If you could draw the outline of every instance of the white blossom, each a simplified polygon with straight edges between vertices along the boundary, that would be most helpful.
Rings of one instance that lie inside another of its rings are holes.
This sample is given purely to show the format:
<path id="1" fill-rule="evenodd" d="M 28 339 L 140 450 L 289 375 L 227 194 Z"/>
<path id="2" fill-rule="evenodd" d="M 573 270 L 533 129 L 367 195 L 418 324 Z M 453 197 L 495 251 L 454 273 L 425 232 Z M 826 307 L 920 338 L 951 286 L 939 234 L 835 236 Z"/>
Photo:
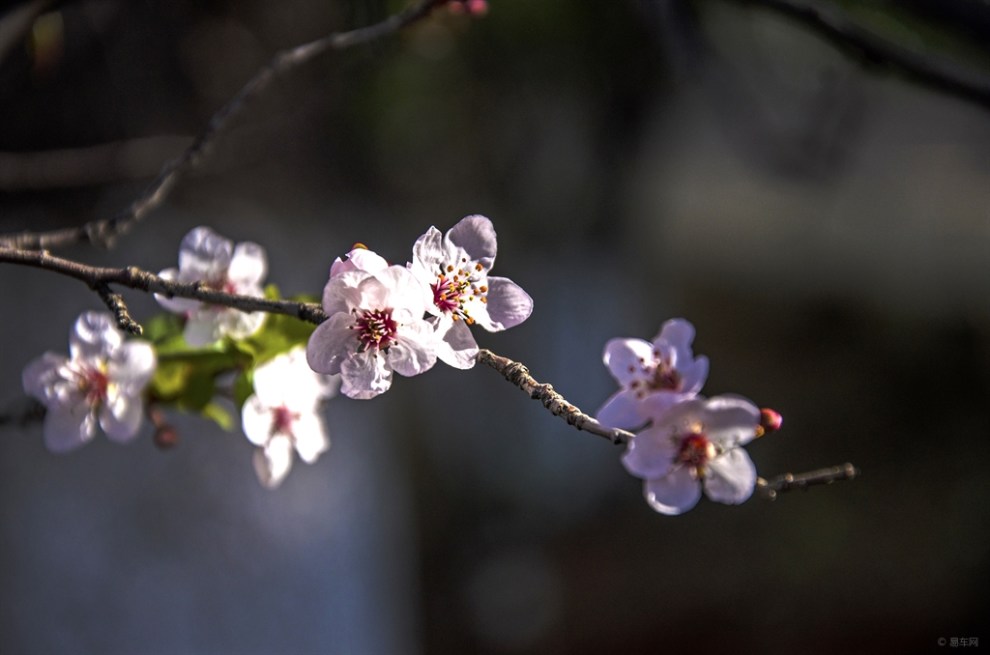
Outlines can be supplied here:
<path id="1" fill-rule="evenodd" d="M 639 433 L 630 442 L 622 460 L 627 470 L 634 475 L 644 479 L 644 494 L 648 502 L 656 511 L 670 515 L 680 514 L 692 508 L 698 501 L 703 490 L 710 499 L 727 504 L 739 504 L 748 499 L 754 490 L 756 479 L 755 468 L 747 453 L 740 447 L 755 438 L 760 421 L 760 410 L 748 400 L 731 396 L 721 396 L 707 399 L 697 397 L 679 402 L 657 416 L 651 426 Z"/>
<path id="2" fill-rule="evenodd" d="M 432 290 L 432 301 L 428 306 L 436 330 L 442 339 L 437 345 L 437 356 L 448 365 L 464 369 L 471 368 L 475 362 L 478 346 L 468 326 L 476 324 L 489 331 L 500 331 L 522 323 L 532 314 L 533 300 L 523 289 L 507 278 L 488 275 L 494 263 L 497 249 L 496 233 L 491 221 L 484 216 L 472 215 L 462 219 L 444 235 L 433 226 L 415 242 L 410 270 Z"/>
<path id="3" fill-rule="evenodd" d="M 321 403 L 336 393 L 337 378 L 315 374 L 309 367 L 302 347 L 298 347 L 256 368 L 253 375 L 254 393 L 246 401 L 242 409 L 242 428 L 249 441 L 257 446 L 253 459 L 255 470 L 260 482 L 267 488 L 276 488 L 290 471 L 294 449 L 305 463 L 313 463 L 330 445 L 327 429 L 321 413 Z"/>
<path id="4" fill-rule="evenodd" d="M 112 441 L 128 442 L 137 435 L 143 416 L 143 391 L 155 370 L 156 356 L 151 344 L 141 341 L 125 341 L 109 313 L 88 311 L 79 316 L 70 333 L 70 357 L 48 352 L 28 364 L 23 373 L 22 380 L 25 391 L 43 403 L 47 410 L 43 429 L 44 441 L 48 449 L 58 453 L 71 451 L 93 439 L 97 423 Z"/>
<path id="5" fill-rule="evenodd" d="M 708 359 L 703 356 L 694 357 L 691 346 L 695 333 L 691 323 L 683 319 L 673 319 L 664 323 L 661 330 L 652 342 L 633 338 L 619 338 L 610 340 L 603 351 L 603 360 L 612 375 L 621 386 L 620 390 L 611 396 L 597 413 L 596 419 L 605 426 L 632 429 L 641 425 L 651 416 L 661 414 L 663 410 L 698 394 L 708 375 Z"/>
<path id="6" fill-rule="evenodd" d="M 431 301 L 429 287 L 422 284 L 404 267 L 392 265 L 373 273 L 355 269 L 336 273 L 330 277 L 323 294 L 323 307 L 329 318 L 318 326 L 310 338 L 307 348 L 307 360 L 312 369 L 320 374 L 341 374 L 341 393 L 352 398 L 366 399 L 379 395 L 391 387 L 393 371 L 405 376 L 417 375 L 432 367 L 436 360 L 436 339 L 433 328 L 423 317 Z"/>
<path id="7" fill-rule="evenodd" d="M 185 236 L 180 246 L 178 268 L 164 269 L 160 274 L 161 278 L 184 284 L 201 282 L 209 288 L 233 294 L 261 297 L 265 294 L 261 285 L 267 273 L 267 259 L 265 251 L 260 245 L 249 242 L 235 244 L 206 227 L 196 227 Z M 205 346 L 227 336 L 234 338 L 244 338 L 256 332 L 264 322 L 265 314 L 261 312 L 248 313 L 224 306 L 206 304 L 192 299 L 169 298 L 156 294 L 156 298 L 163 307 L 186 318 L 184 334 L 186 341 L 193 346 Z"/>

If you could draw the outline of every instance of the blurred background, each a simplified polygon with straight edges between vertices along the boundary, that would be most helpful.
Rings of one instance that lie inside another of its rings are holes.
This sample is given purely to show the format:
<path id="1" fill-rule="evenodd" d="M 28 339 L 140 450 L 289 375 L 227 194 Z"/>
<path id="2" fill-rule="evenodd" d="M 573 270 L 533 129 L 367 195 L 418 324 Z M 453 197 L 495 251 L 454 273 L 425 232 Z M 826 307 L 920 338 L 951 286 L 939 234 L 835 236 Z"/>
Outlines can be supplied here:
<path id="1" fill-rule="evenodd" d="M 298 462 L 280 490 L 266 492 L 255 479 L 248 440 L 194 417 L 174 416 L 182 441 L 167 453 L 153 446 L 150 431 L 124 448 L 102 438 L 65 457 L 46 453 L 37 422 L 0 426 L 0 654 L 490 653 L 943 652 L 954 638 L 990 640 L 982 607 L 990 557 L 990 109 L 904 81 L 881 65 L 866 65 L 797 23 L 761 8 L 723 0 L 595 2 L 494 0 L 481 21 L 443 11 L 387 41 L 322 57 L 278 80 L 218 138 L 211 158 L 112 251 L 80 246 L 59 253 L 92 264 L 160 269 L 175 266 L 180 239 L 193 226 L 208 225 L 235 241 L 258 241 L 269 251 L 270 280 L 286 292 L 320 294 L 331 260 L 359 240 L 395 262 L 407 261 L 413 241 L 431 224 L 445 230 L 467 213 L 492 217 L 501 243 L 494 273 L 512 278 L 536 299 L 533 318 L 506 334 L 477 334 L 480 344 L 519 361 L 591 414 L 615 389 L 599 355 L 609 337 L 652 337 L 667 318 L 686 317 L 697 326 L 696 351 L 712 359 L 706 394 L 737 392 L 784 414 L 784 430 L 748 448 L 764 477 L 853 461 L 863 472 L 856 481 L 729 507 L 705 501 L 680 518 L 655 514 L 619 461 L 622 450 L 557 420 L 490 370 L 455 371 L 441 365 L 371 401 L 332 400 L 325 411 L 334 446 L 312 467 Z M 81 1 L 26 3 L 0 18 L 0 232 L 78 225 L 124 209 L 273 53 L 329 33 L 375 22 L 403 5 L 379 1 Z M 43 351 L 66 352 L 68 329 L 81 311 L 103 307 L 84 285 L 45 271 L 1 266 L 0 405 L 9 417 L 24 409 L 20 370 Z M 990 5 L 976 0 L 885 2 L 840 3 L 852 20 L 905 47 L 990 76 Z M 159 313 L 153 299 L 124 291 L 138 321 Z"/>

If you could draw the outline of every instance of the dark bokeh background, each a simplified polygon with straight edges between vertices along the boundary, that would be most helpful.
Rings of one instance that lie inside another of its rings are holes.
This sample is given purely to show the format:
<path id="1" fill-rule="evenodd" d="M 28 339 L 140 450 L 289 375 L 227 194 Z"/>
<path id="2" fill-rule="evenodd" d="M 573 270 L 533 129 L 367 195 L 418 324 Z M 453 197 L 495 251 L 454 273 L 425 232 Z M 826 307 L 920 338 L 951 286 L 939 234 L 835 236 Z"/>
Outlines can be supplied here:
<path id="1" fill-rule="evenodd" d="M 696 350 L 712 358 L 707 393 L 738 392 L 784 413 L 786 429 L 748 449 L 763 476 L 853 461 L 863 470 L 859 480 L 732 508 L 705 502 L 677 519 L 652 513 L 611 445 L 565 426 L 488 370 L 459 372 L 440 366 L 368 403 L 335 398 L 326 410 L 335 445 L 315 466 L 297 465 L 281 489 L 268 493 L 255 481 L 247 439 L 180 416 L 181 445 L 168 453 L 155 449 L 149 435 L 124 448 L 103 438 L 64 458 L 45 452 L 37 424 L 0 430 L 0 653 L 376 653 L 942 652 L 937 639 L 982 638 L 990 537 L 990 111 L 913 85 L 857 62 L 787 20 L 725 2 L 586 2 L 493 0 L 490 15 L 480 22 L 443 13 L 387 42 L 322 58 L 276 82 L 217 142 L 212 158 L 112 252 L 76 246 L 63 254 L 95 264 L 173 267 L 182 234 L 200 223 L 268 248 L 271 280 L 287 292 L 320 293 L 329 262 L 359 240 L 398 262 L 428 225 L 447 228 L 466 213 L 487 213 L 500 231 L 496 273 L 512 277 L 536 298 L 533 319 L 506 334 L 479 334 L 481 344 L 521 361 L 589 412 L 614 390 L 599 353 L 613 336 L 652 336 L 667 317 L 685 316 L 697 326 Z M 0 41 L 0 225 L 2 232 L 79 224 L 125 207 L 272 53 L 329 32 L 376 21 L 398 6 L 380 2 L 128 2 L 79 0 L 41 17 L 25 40 Z M 64 351 L 71 321 L 100 301 L 79 282 L 6 264 L 0 270 L 3 305 L 0 399 L 8 413 L 21 407 L 20 370 L 44 350 Z M 856 17 L 898 41 L 978 69 L 988 62 L 986 3 L 852 3 Z M 153 300 L 126 293 L 139 320 L 158 312 Z"/>

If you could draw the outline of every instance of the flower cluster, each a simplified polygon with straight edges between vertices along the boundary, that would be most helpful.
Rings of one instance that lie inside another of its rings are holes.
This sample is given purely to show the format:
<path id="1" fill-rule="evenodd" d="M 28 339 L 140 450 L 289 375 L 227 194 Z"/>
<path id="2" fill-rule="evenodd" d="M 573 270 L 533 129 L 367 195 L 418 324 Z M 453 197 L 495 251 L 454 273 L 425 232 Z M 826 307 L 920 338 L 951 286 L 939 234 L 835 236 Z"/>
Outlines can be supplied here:
<path id="1" fill-rule="evenodd" d="M 407 377 L 428 371 L 439 360 L 459 369 L 472 368 L 479 348 L 469 327 L 476 324 L 489 331 L 501 331 L 525 321 L 533 311 L 533 300 L 510 279 L 488 275 L 494 263 L 497 249 L 496 233 L 489 218 L 475 215 L 464 218 L 444 235 L 433 226 L 413 244 L 412 261 L 405 266 L 388 264 L 385 259 L 361 246 L 333 263 L 323 294 L 323 308 L 330 318 L 316 328 L 307 346 L 307 359 L 314 372 L 341 375 L 341 392 L 348 397 L 365 399 L 377 396 L 391 388 L 393 371 Z"/>
<path id="2" fill-rule="evenodd" d="M 768 410 L 760 411 L 751 401 L 735 396 L 720 396 L 706 399 L 698 395 L 707 377 L 708 359 L 692 353 L 694 326 L 682 319 L 675 319 L 665 323 L 652 342 L 639 339 L 612 339 L 605 347 L 603 361 L 621 387 L 598 412 L 597 418 L 604 426 L 640 430 L 630 442 L 622 460 L 627 471 L 644 480 L 644 496 L 656 511 L 671 515 L 683 513 L 696 505 L 703 491 L 710 499 L 727 504 L 740 504 L 752 495 L 756 481 L 755 466 L 741 447 L 767 430 L 779 427 L 779 415 L 773 414 L 776 424 L 764 427 Z"/>
<path id="3" fill-rule="evenodd" d="M 43 430 L 44 441 L 49 450 L 59 453 L 71 451 L 94 439 L 97 423 L 111 440 L 126 443 L 137 435 L 143 418 L 143 391 L 155 370 L 156 354 L 147 342 L 133 341 L 125 342 L 110 313 L 89 311 L 78 318 L 70 333 L 69 358 L 50 351 L 29 363 L 23 372 L 22 379 L 25 391 L 43 404 L 47 410 Z"/>

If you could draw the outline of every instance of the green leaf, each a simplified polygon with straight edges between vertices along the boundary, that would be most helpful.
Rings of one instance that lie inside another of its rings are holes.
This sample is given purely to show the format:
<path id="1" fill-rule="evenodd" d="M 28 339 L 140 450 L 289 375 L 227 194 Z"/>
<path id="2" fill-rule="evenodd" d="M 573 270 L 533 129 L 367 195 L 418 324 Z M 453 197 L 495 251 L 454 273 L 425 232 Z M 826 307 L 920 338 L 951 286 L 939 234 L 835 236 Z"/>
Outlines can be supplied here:
<path id="1" fill-rule="evenodd" d="M 229 411 L 217 402 L 210 402 L 203 407 L 200 412 L 203 417 L 213 421 L 224 430 L 229 432 L 233 430 L 234 426 L 234 420 Z"/>

